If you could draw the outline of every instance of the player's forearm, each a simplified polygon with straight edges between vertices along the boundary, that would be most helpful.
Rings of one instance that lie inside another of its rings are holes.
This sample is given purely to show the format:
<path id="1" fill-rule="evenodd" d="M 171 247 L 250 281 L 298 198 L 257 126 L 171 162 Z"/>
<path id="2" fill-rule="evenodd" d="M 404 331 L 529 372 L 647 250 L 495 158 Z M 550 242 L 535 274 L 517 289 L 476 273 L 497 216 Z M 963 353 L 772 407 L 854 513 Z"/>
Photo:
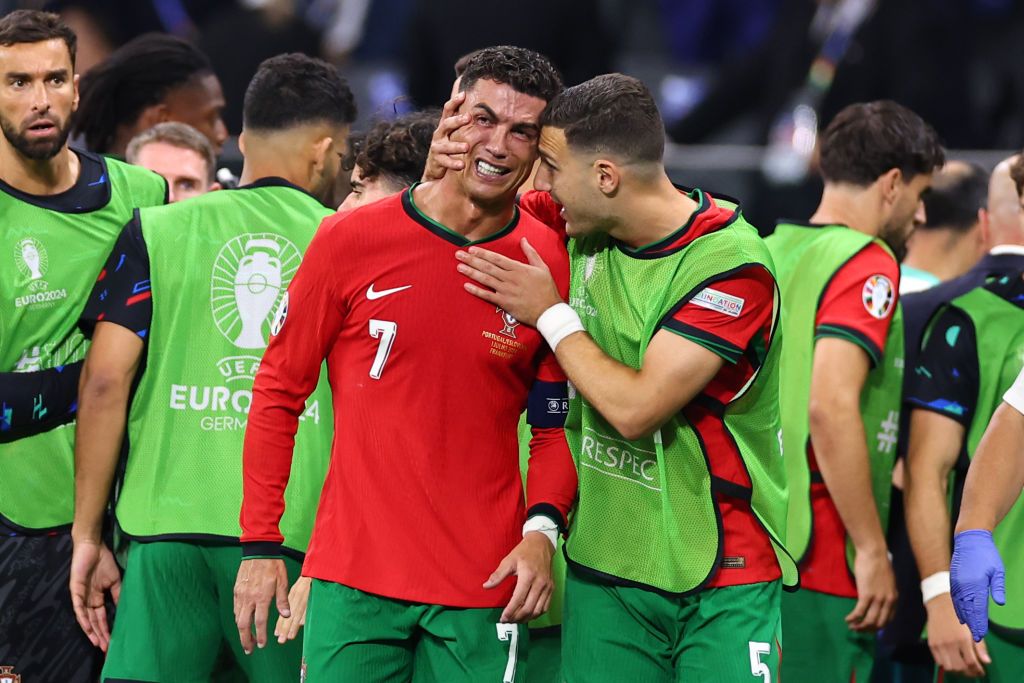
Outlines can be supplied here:
<path id="1" fill-rule="evenodd" d="M 27 437 L 73 420 L 76 412 L 78 388 L 82 365 L 82 361 L 61 367 L 26 373 L 0 373 L 0 398 L 7 410 L 0 428 L 0 443 Z"/>
<path id="2" fill-rule="evenodd" d="M 666 401 L 644 381 L 642 373 L 609 357 L 588 334 L 581 332 L 570 335 L 560 342 L 556 350 L 557 360 L 573 385 L 616 430 L 627 440 L 642 438 L 651 434 L 667 421 L 676 410 L 674 401 Z M 696 380 L 693 387 L 686 390 L 685 404 L 703 388 Z"/>
<path id="3" fill-rule="evenodd" d="M 951 554 L 950 542 L 951 532 L 950 517 L 945 493 L 946 488 L 944 479 L 933 468 L 909 467 L 905 488 L 906 521 L 912 549 L 921 576 L 926 577 L 940 571 L 948 571 Z"/>
<path id="4" fill-rule="evenodd" d="M 965 430 L 962 425 L 947 417 L 924 410 L 916 409 L 911 412 L 909 445 L 907 459 L 907 476 L 905 484 L 906 520 L 912 548 L 920 574 L 924 578 L 938 572 L 948 571 L 951 554 L 950 541 L 951 527 L 947 497 L 949 474 L 958 457 Z"/>
<path id="5" fill-rule="evenodd" d="M 858 405 L 847 402 L 817 403 L 812 402 L 810 416 L 810 433 L 815 455 L 830 496 L 850 537 L 859 552 L 880 552 L 887 547 L 872 490 L 872 481 L 865 436 Z"/>
<path id="6" fill-rule="evenodd" d="M 578 483 L 576 469 L 562 428 L 533 428 L 530 446 L 530 455 L 527 472 L 527 504 L 528 514 L 545 514 L 562 527 L 566 525 L 569 511 L 575 500 Z"/>
<path id="7" fill-rule="evenodd" d="M 1004 402 L 996 411 L 973 457 L 966 481 L 959 516 L 956 527 L 957 533 L 970 529 L 994 529 L 1019 497 L 1024 486 L 1024 415 Z"/>
<path id="8" fill-rule="evenodd" d="M 100 541 L 104 514 L 107 505 L 125 428 L 127 408 L 132 376 L 108 373 L 86 366 L 81 381 L 75 443 L 75 507 L 72 535 L 75 540 Z"/>

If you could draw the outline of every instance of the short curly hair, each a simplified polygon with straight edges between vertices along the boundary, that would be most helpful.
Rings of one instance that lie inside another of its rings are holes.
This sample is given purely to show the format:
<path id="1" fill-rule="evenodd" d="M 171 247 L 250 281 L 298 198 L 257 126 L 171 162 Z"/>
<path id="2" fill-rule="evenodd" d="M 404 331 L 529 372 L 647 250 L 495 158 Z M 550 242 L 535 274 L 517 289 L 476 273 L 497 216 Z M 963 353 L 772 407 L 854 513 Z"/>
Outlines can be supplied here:
<path id="1" fill-rule="evenodd" d="M 364 178 L 380 178 L 398 187 L 407 187 L 418 181 L 422 176 L 430 146 L 431 138 L 440 118 L 440 109 L 429 109 L 404 115 L 394 119 L 378 121 L 366 133 L 350 136 L 348 153 L 343 162 L 343 168 L 349 172 L 358 164 Z"/>
<path id="2" fill-rule="evenodd" d="M 548 102 L 564 89 L 563 82 L 560 74 L 548 58 L 534 51 L 514 46 L 495 46 L 481 49 L 469 55 L 462 73 L 459 88 L 463 91 L 469 90 L 478 80 L 488 80 L 508 85 L 518 92 L 541 99 Z"/>

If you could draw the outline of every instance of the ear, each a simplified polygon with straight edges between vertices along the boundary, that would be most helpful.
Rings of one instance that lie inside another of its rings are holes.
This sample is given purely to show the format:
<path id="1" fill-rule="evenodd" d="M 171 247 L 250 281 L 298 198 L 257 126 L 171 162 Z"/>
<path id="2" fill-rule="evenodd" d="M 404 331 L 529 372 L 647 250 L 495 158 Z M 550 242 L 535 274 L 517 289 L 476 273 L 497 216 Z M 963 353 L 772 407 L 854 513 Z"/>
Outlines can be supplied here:
<path id="1" fill-rule="evenodd" d="M 314 177 L 318 177 L 323 174 L 327 155 L 333 146 L 333 137 L 328 136 L 320 139 L 315 142 L 311 150 L 312 154 L 310 161 L 312 165 L 313 172 Z"/>
<path id="2" fill-rule="evenodd" d="M 985 208 L 979 208 L 978 211 L 977 237 L 980 249 L 983 253 L 989 249 L 991 239 L 989 211 Z"/>
<path id="3" fill-rule="evenodd" d="M 218 191 L 219 190 L 223 189 L 221 184 L 218 182 L 214 182 L 210 184 L 208 188 L 208 192 Z"/>
<path id="4" fill-rule="evenodd" d="M 884 202 L 890 204 L 894 203 L 898 194 L 903 181 L 902 174 L 898 168 L 892 168 L 880 176 L 878 181 L 881 192 L 881 196 Z"/>
<path id="5" fill-rule="evenodd" d="M 593 163 L 593 167 L 597 182 L 598 189 L 606 196 L 614 196 L 617 192 L 621 183 L 621 172 L 617 165 L 613 162 L 605 159 L 598 159 Z"/>
<path id="6" fill-rule="evenodd" d="M 244 158 L 246 151 L 246 145 L 245 141 L 246 139 L 244 130 L 238 135 L 238 142 L 239 150 Z"/>
<path id="7" fill-rule="evenodd" d="M 73 77 L 73 87 L 74 95 L 72 105 L 72 112 L 77 111 L 79 105 L 80 97 L 79 84 L 80 80 L 80 76 L 76 73 Z"/>

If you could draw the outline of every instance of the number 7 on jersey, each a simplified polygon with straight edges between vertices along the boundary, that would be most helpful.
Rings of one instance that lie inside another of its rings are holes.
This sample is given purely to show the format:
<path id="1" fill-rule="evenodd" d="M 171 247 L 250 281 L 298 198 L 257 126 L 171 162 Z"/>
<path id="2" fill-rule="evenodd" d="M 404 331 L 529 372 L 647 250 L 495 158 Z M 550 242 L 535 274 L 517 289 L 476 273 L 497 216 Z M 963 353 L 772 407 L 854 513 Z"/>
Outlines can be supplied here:
<path id="1" fill-rule="evenodd" d="M 372 338 L 381 339 L 373 363 L 369 372 L 369 376 L 374 379 L 380 379 L 386 363 L 390 354 L 397 331 L 397 326 L 396 322 L 371 319 L 369 323 L 369 332 Z"/>

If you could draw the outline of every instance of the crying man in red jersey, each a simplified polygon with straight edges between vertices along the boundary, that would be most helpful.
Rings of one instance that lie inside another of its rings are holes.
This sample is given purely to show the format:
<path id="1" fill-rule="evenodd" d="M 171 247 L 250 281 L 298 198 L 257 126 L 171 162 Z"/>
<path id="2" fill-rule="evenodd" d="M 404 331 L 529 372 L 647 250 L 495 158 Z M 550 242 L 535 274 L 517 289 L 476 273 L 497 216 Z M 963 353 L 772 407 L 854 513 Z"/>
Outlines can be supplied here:
<path id="1" fill-rule="evenodd" d="M 347 214 L 325 219 L 293 281 L 256 379 L 244 448 L 243 559 L 235 589 L 236 619 L 244 649 L 265 645 L 269 603 L 287 617 L 287 581 L 280 555 L 282 495 L 289 473 L 297 420 L 326 358 L 335 411 L 333 455 L 303 573 L 313 579 L 306 620 L 304 666 L 311 680 L 407 681 L 413 679 L 454 681 L 525 680 L 526 622 L 546 610 L 552 587 L 549 563 L 576 491 L 576 473 L 562 430 L 567 400 L 566 380 L 539 334 L 493 306 L 466 294 L 453 253 L 476 243 L 521 260 L 520 239 L 527 238 L 548 262 L 564 297 L 568 287 L 568 259 L 559 235 L 517 209 L 514 197 L 536 162 L 540 112 L 562 86 L 558 74 L 545 57 L 521 48 L 495 47 L 476 52 L 462 76 L 462 141 L 469 144 L 462 169 Z M 525 506 L 518 465 L 517 420 L 526 407 L 533 434 Z"/>

